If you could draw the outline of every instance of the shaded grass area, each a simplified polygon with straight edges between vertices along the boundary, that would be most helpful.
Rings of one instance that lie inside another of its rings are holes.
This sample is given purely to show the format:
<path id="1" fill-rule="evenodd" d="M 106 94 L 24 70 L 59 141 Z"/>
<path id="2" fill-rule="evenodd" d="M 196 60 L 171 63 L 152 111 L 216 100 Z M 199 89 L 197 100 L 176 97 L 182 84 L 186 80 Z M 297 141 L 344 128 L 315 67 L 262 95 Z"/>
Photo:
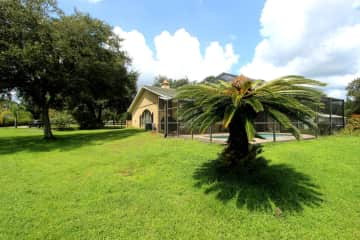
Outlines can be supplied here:
<path id="1" fill-rule="evenodd" d="M 352 136 L 333 136 L 309 141 L 266 144 L 256 172 L 226 172 L 215 160 L 222 147 L 183 139 L 164 139 L 160 136 L 134 129 L 56 132 L 57 140 L 50 142 L 43 141 L 39 129 L 16 129 L 6 128 L 0 130 L 0 239 L 360 239 L 360 211 L 360 138 Z"/>
<path id="2" fill-rule="evenodd" d="M 199 187 L 206 186 L 205 194 L 216 192 L 216 198 L 225 203 L 233 199 L 236 201 L 236 205 L 240 208 L 246 207 L 251 211 L 264 211 L 273 212 L 277 215 L 281 215 L 283 211 L 287 213 L 292 211 L 299 212 L 303 210 L 305 206 L 315 207 L 320 205 L 322 201 L 322 195 L 318 185 L 314 184 L 310 176 L 297 171 L 286 164 L 277 164 L 269 165 L 268 160 L 263 157 L 259 157 L 254 164 L 252 171 L 241 169 L 232 171 L 222 166 L 216 159 L 205 163 L 195 171 L 194 177 L 197 181 L 195 186 Z M 274 212 L 275 208 L 277 212 Z"/>
<path id="3" fill-rule="evenodd" d="M 0 154 L 15 153 L 19 151 L 25 151 L 40 152 L 56 150 L 60 150 L 65 151 L 78 148 L 84 145 L 88 145 L 86 146 L 97 144 L 101 141 L 103 143 L 128 137 L 144 131 L 136 129 L 125 129 L 121 131 L 116 130 L 108 131 L 105 130 L 91 131 L 58 132 L 56 139 L 50 141 L 42 139 L 41 130 L 32 130 L 31 129 L 32 133 L 37 133 L 31 135 L 15 134 L 15 136 L 8 136 L 0 137 Z"/>

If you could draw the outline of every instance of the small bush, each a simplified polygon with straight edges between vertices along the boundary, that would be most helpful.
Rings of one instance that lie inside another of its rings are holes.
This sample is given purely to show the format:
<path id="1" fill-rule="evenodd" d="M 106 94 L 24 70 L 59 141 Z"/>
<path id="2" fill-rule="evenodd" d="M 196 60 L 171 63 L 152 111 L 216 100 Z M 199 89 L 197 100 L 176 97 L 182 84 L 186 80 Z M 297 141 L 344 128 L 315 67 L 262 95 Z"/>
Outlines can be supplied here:
<path id="1" fill-rule="evenodd" d="M 85 105 L 79 105 L 79 106 L 75 108 L 72 112 L 72 115 L 78 124 L 80 129 L 96 129 L 101 128 L 105 125 L 101 122 L 99 123 L 93 111 L 89 111 L 91 110 Z"/>
<path id="2" fill-rule="evenodd" d="M 72 116 L 65 111 L 59 111 L 51 110 L 50 113 L 50 120 L 53 125 L 53 127 L 60 130 L 69 129 L 73 120 Z"/>
<path id="3" fill-rule="evenodd" d="M 24 111 L 19 111 L 18 116 L 17 125 L 29 125 L 30 122 L 32 122 L 33 118 L 32 114 L 30 112 Z"/>
<path id="4" fill-rule="evenodd" d="M 356 133 L 360 132 L 360 118 L 356 117 L 356 119 L 354 116 L 352 119 L 351 117 L 348 121 L 344 131 L 345 134 L 349 134 L 354 135 L 352 134 Z"/>
<path id="5" fill-rule="evenodd" d="M 12 113 L 10 113 L 12 112 L 7 110 L 0 113 L 0 126 L 13 126 L 14 124 L 15 119 Z"/>

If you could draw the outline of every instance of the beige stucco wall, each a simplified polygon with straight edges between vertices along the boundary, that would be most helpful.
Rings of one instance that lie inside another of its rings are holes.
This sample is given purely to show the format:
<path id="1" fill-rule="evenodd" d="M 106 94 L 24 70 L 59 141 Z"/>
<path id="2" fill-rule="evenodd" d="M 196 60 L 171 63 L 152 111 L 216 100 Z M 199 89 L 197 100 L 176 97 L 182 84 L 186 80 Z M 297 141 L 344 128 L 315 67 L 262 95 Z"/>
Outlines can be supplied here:
<path id="1" fill-rule="evenodd" d="M 132 114 L 132 119 L 131 123 L 132 127 L 140 128 L 140 117 L 141 115 L 146 109 L 150 111 L 153 115 L 153 121 L 156 127 L 157 125 L 158 127 L 158 96 L 152 93 L 147 90 L 145 90 L 138 100 L 137 103 L 135 103 Z"/>

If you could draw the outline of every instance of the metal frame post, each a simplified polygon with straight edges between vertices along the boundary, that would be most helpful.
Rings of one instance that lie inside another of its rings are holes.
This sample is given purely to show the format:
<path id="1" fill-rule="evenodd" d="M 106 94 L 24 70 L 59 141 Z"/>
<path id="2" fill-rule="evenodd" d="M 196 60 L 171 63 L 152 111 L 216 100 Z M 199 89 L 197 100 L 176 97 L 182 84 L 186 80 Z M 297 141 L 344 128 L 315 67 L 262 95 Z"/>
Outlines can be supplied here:
<path id="1" fill-rule="evenodd" d="M 178 113 L 179 109 L 179 100 L 177 100 L 176 116 L 177 130 L 177 136 L 181 135 L 179 133 L 179 117 Z"/>
<path id="2" fill-rule="evenodd" d="M 320 128 L 319 130 L 319 105 L 318 107 L 317 105 L 316 110 L 315 120 L 316 122 L 315 137 L 318 138 Z"/>
<path id="3" fill-rule="evenodd" d="M 274 119 L 273 122 L 273 142 L 276 142 L 276 123 Z"/>
<path id="4" fill-rule="evenodd" d="M 160 111 L 161 111 L 160 108 L 160 98 L 158 95 L 158 101 L 157 103 L 158 107 L 157 105 L 158 109 L 158 120 L 157 118 L 158 125 L 156 126 L 158 134 L 160 132 L 161 126 Z"/>
<path id="5" fill-rule="evenodd" d="M 168 117 L 170 109 L 169 106 L 169 102 L 167 99 L 166 103 L 167 101 L 167 108 L 166 117 L 167 121 L 166 119 L 167 131 L 167 136 L 169 136 L 169 125 L 170 125 L 169 121 L 169 117 Z"/>
<path id="6" fill-rule="evenodd" d="M 346 124 L 345 117 L 345 102 L 346 101 L 342 100 L 342 111 L 343 123 L 343 127 L 344 129 Z"/>
<path id="7" fill-rule="evenodd" d="M 332 100 L 330 97 L 329 108 L 330 112 L 329 116 L 330 128 L 330 134 L 331 136 L 333 132 L 332 129 Z"/>
<path id="8" fill-rule="evenodd" d="M 164 103 L 164 108 L 163 106 L 164 110 L 162 111 L 164 111 L 163 115 L 164 113 L 164 137 L 166 138 L 167 137 L 166 124 L 167 126 L 166 121 L 167 117 L 166 112 L 166 105 L 167 107 L 166 101 L 167 100 L 163 99 Z"/>

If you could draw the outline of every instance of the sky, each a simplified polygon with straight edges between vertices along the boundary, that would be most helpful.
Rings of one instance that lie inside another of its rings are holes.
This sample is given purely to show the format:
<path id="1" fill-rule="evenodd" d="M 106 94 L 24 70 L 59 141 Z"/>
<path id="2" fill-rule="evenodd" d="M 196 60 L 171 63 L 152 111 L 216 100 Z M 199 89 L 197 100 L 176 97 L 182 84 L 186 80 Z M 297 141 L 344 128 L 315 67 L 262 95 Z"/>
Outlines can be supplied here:
<path id="1" fill-rule="evenodd" d="M 348 83 L 360 75 L 360 0 L 254 0 L 250 1 L 230 0 L 150 0 L 58 0 L 59 7 L 69 14 L 76 9 L 103 20 L 113 26 L 113 31 L 123 39 L 122 46 L 132 60 L 132 68 L 140 73 L 138 85 L 152 84 L 155 76 L 164 75 L 170 78 L 181 78 L 186 77 L 192 80 L 201 80 L 210 75 L 217 75 L 223 72 L 245 75 L 249 77 L 269 80 L 282 76 L 292 74 L 301 75 L 328 83 L 325 91 L 330 97 L 344 98 L 346 94 L 345 88 Z"/>

